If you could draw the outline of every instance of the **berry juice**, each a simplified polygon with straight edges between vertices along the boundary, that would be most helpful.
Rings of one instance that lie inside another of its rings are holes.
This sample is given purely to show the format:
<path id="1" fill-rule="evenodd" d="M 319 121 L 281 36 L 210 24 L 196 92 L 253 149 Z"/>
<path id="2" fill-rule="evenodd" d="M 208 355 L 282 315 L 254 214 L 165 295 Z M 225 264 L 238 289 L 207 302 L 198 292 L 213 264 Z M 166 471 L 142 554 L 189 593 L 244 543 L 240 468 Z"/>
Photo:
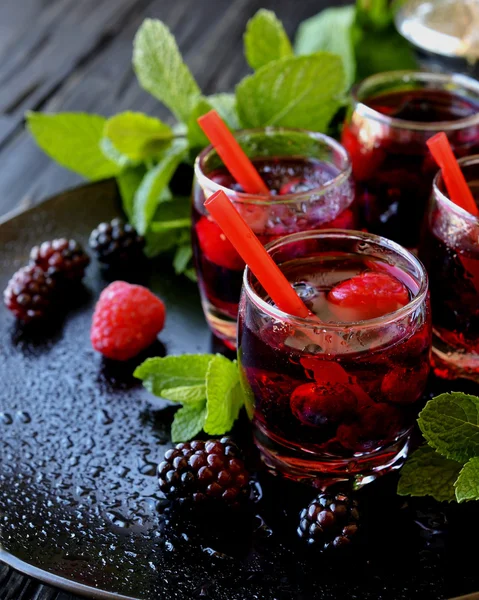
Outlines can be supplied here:
<path id="1" fill-rule="evenodd" d="M 426 141 L 439 131 L 445 131 L 458 158 L 479 151 L 479 84 L 471 79 L 458 77 L 455 86 L 450 76 L 426 74 L 403 75 L 402 87 L 410 88 L 390 91 L 376 84 L 384 75 L 376 76 L 365 81 L 356 93 L 359 99 L 350 119 L 345 123 L 341 141 L 351 155 L 361 223 L 370 231 L 396 241 L 409 248 L 417 247 L 420 229 L 437 166 L 426 147 Z M 397 89 L 399 82 L 393 80 Z"/>
<path id="2" fill-rule="evenodd" d="M 437 175 L 435 182 L 431 203 L 419 250 L 421 259 L 428 270 L 429 276 L 433 317 L 433 365 L 436 374 L 447 378 L 464 377 L 479 380 L 479 219 L 462 211 L 448 200 L 441 175 Z M 479 156 L 463 159 L 461 167 L 478 204 L 479 198 Z"/>
<path id="3" fill-rule="evenodd" d="M 353 208 L 353 191 L 349 175 L 334 164 L 310 158 L 294 157 L 264 157 L 251 160 L 270 191 L 270 196 L 251 196 L 244 193 L 241 187 L 224 167 L 219 167 L 207 174 L 212 190 L 224 188 L 238 210 L 262 242 L 266 244 L 286 234 L 300 231 L 325 228 L 341 228 L 352 229 L 357 225 Z M 229 347 L 235 348 L 236 326 L 244 263 L 218 226 L 206 212 L 203 206 L 206 197 L 204 187 L 195 185 L 193 201 L 193 225 L 192 236 L 195 262 L 205 314 L 214 333 L 225 341 Z"/>
<path id="4" fill-rule="evenodd" d="M 238 332 L 238 354 L 241 376 L 247 399 L 247 412 L 252 421 L 255 439 L 267 465 L 293 478 L 340 477 L 356 477 L 359 481 L 394 465 L 403 458 L 409 433 L 422 406 L 421 398 L 428 376 L 431 339 L 430 312 L 423 281 L 379 258 L 334 250 L 334 240 L 330 241 L 328 251 L 300 246 L 287 252 L 293 257 L 281 263 L 281 269 L 318 321 L 310 324 L 302 320 L 275 317 L 275 310 L 269 315 L 267 305 L 273 306 L 258 284 L 243 292 Z M 253 293 L 267 303 L 259 306 L 251 299 Z"/>

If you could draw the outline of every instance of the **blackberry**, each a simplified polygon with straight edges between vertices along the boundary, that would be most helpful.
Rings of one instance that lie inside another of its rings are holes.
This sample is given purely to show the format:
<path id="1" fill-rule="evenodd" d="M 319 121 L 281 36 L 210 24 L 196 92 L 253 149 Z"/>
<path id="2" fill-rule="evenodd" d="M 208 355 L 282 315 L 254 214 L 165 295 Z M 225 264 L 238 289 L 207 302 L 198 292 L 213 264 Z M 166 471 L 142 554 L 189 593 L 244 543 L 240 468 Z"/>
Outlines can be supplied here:
<path id="1" fill-rule="evenodd" d="M 130 266 L 140 260 L 144 259 L 143 249 L 145 245 L 145 239 L 137 233 L 135 229 L 129 224 L 122 222 L 120 219 L 116 218 L 109 223 L 100 223 L 91 233 L 89 241 L 90 248 L 95 252 L 99 261 L 111 267 Z"/>
<path id="2" fill-rule="evenodd" d="M 167 451 L 163 460 L 158 467 L 159 487 L 168 499 L 184 502 L 190 502 L 196 505 L 211 501 L 216 501 L 230 507 L 237 508 L 247 500 L 249 496 L 248 474 L 246 470 L 238 448 L 234 442 L 227 437 L 219 440 L 197 441 L 177 444 L 175 448 Z"/>
<path id="3" fill-rule="evenodd" d="M 8 309 L 20 320 L 28 322 L 46 317 L 52 307 L 54 299 L 55 281 L 39 267 L 35 265 L 29 265 L 22 268 L 13 275 L 8 284 L 4 292 L 4 302 Z"/>
<path id="4" fill-rule="evenodd" d="M 84 275 L 85 269 L 90 264 L 90 259 L 79 243 L 74 240 L 69 240 L 65 238 L 43 242 L 41 245 L 33 247 L 30 254 L 30 262 L 38 266 L 49 275 L 56 278 L 60 277 L 66 280 L 73 281 L 80 281 Z"/>
<path id="5" fill-rule="evenodd" d="M 350 546 L 358 532 L 359 522 L 359 515 L 357 501 L 342 493 L 333 494 L 321 493 L 300 513 L 300 522 L 297 532 L 301 539 L 323 551 L 333 548 L 344 548 Z"/>

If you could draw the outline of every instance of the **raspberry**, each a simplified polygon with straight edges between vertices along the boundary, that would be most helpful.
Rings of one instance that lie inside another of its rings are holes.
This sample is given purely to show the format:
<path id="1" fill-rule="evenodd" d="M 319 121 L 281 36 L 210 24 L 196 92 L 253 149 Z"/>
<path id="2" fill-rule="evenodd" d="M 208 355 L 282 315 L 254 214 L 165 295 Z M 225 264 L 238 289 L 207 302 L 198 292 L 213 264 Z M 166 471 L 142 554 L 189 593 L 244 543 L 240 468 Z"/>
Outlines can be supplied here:
<path id="1" fill-rule="evenodd" d="M 100 223 L 91 233 L 89 243 L 90 247 L 96 254 L 99 261 L 111 267 L 132 266 L 144 258 L 143 249 L 145 245 L 145 239 L 137 233 L 131 225 L 116 218 L 109 223 Z"/>
<path id="2" fill-rule="evenodd" d="M 177 500 L 184 503 L 200 504 L 213 501 L 236 509 L 247 500 L 249 496 L 248 473 L 241 458 L 239 449 L 231 439 L 225 437 L 218 440 L 201 441 L 197 440 L 187 443 L 177 444 L 175 448 L 167 451 L 162 462 L 158 465 L 158 473 L 160 490 L 171 500 Z"/>
<path id="3" fill-rule="evenodd" d="M 350 546 L 357 535 L 359 528 L 359 514 L 357 501 L 342 493 L 335 494 L 321 493 L 300 513 L 300 523 L 297 530 L 298 536 L 309 544 L 316 547 L 321 551 L 343 548 Z"/>
<path id="4" fill-rule="evenodd" d="M 204 216 L 196 223 L 195 228 L 201 250 L 204 256 L 211 262 L 221 267 L 233 270 L 243 270 L 245 265 L 244 261 L 240 257 L 233 246 L 216 223 L 208 218 Z"/>
<path id="5" fill-rule="evenodd" d="M 10 280 L 4 292 L 4 302 L 8 309 L 19 319 L 25 322 L 29 322 L 33 320 L 44 318 L 52 308 L 56 284 L 54 280 L 38 266 L 34 265 L 29 265 L 24 267 L 15 273 Z"/>
<path id="6" fill-rule="evenodd" d="M 94 349 L 111 359 L 120 360 L 127 360 L 135 356 L 154 342 L 158 333 L 163 329 L 165 318 L 165 308 L 163 302 L 143 286 L 129 284 L 122 281 L 115 281 L 103 290 L 97 303 L 93 317 L 91 332 L 91 341 Z"/>
<path id="7" fill-rule="evenodd" d="M 78 242 L 62 238 L 57 240 L 43 242 L 41 245 L 33 247 L 30 254 L 30 262 L 38 266 L 49 275 L 53 277 L 61 277 L 70 281 L 80 281 L 84 275 L 86 267 L 90 264 L 90 259 Z"/>
<path id="8" fill-rule="evenodd" d="M 335 424 L 346 420 L 353 415 L 357 405 L 357 400 L 353 393 L 345 387 L 338 383 L 334 384 L 326 381 L 322 386 L 315 383 L 306 383 L 296 388 L 292 394 L 290 403 L 293 415 L 306 425 L 317 427 L 325 426 Z"/>
<path id="9" fill-rule="evenodd" d="M 408 304 L 409 300 L 409 293 L 404 284 L 389 274 L 368 271 L 337 284 L 328 294 L 329 307 L 335 316 L 342 321 L 349 322 L 371 319 L 391 313 Z"/>

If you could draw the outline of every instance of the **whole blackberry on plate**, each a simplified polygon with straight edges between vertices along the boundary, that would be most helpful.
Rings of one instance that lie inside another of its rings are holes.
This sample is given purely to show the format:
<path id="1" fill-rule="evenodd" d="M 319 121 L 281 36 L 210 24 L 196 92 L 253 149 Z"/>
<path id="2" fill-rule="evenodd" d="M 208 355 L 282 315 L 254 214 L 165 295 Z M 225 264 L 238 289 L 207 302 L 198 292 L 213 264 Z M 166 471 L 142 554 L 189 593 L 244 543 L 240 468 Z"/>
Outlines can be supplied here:
<path id="1" fill-rule="evenodd" d="M 124 222 L 117 218 L 108 223 L 100 223 L 91 233 L 89 241 L 90 248 L 95 252 L 99 261 L 111 267 L 119 267 L 125 265 L 131 266 L 136 262 L 144 258 L 143 249 L 145 245 L 145 241 L 130 224 Z"/>
<path id="2" fill-rule="evenodd" d="M 297 532 L 300 538 L 322 551 L 332 548 L 344 548 L 350 546 L 358 532 L 359 522 L 359 515 L 357 502 L 343 493 L 332 494 L 328 493 L 321 493 L 300 513 L 300 522 Z"/>
<path id="3" fill-rule="evenodd" d="M 20 320 L 27 322 L 43 318 L 48 314 L 54 302 L 55 281 L 39 267 L 35 265 L 29 265 L 22 268 L 13 275 L 8 284 L 4 292 L 4 302 L 8 309 Z"/>
<path id="4" fill-rule="evenodd" d="M 73 281 L 80 281 L 84 275 L 86 267 L 90 264 L 90 259 L 79 243 L 74 240 L 69 240 L 65 238 L 43 242 L 41 245 L 33 247 L 30 254 L 30 262 L 38 266 L 49 275 L 56 278 L 60 277 L 66 280 Z"/>
<path id="5" fill-rule="evenodd" d="M 166 452 L 164 459 L 158 466 L 159 485 L 161 490 L 169 499 L 198 504 L 208 501 L 219 501 L 224 505 L 236 508 L 249 498 L 248 473 L 241 458 L 239 449 L 233 441 L 228 438 L 217 440 L 202 441 L 198 440 L 187 443 L 181 443 Z"/>

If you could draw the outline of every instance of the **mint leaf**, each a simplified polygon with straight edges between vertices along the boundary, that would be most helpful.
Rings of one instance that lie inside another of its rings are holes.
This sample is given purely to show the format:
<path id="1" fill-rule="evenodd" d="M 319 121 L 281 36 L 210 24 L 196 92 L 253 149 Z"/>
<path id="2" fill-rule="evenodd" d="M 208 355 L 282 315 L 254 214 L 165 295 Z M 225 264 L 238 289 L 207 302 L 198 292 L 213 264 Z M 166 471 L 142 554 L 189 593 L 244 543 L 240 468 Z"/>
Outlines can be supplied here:
<path id="1" fill-rule="evenodd" d="M 355 7 L 353 5 L 326 9 L 317 15 L 306 20 L 300 24 L 296 37 L 295 44 L 296 53 L 301 55 L 314 53 L 320 50 L 328 51 L 341 57 L 343 64 L 348 86 L 352 84 L 354 80 L 356 66 L 355 62 L 354 49 L 351 29 L 355 19 L 356 12 Z"/>
<path id="2" fill-rule="evenodd" d="M 292 46 L 281 22 L 272 11 L 261 9 L 248 21 L 244 37 L 245 54 L 248 64 L 255 70 L 270 62 L 289 56 L 293 55 Z"/>
<path id="3" fill-rule="evenodd" d="M 390 8 L 390 0 L 357 0 L 356 4 L 357 10 L 357 22 L 361 24 L 364 28 L 369 29 L 383 30 L 391 24 L 393 14 Z"/>
<path id="4" fill-rule="evenodd" d="M 140 84 L 144 89 L 166 105 L 179 120 L 186 123 L 195 104 L 201 92 L 190 71 L 183 61 L 174 37 L 165 24 L 158 20 L 146 19 L 135 36 L 133 56 L 133 65 Z"/>
<path id="5" fill-rule="evenodd" d="M 194 268 L 192 267 L 187 269 L 186 269 L 183 274 L 189 279 L 193 282 L 196 283 L 198 280 L 196 272 Z"/>
<path id="6" fill-rule="evenodd" d="M 144 177 L 147 169 L 141 165 L 140 166 L 127 168 L 117 176 L 117 183 L 122 200 L 122 206 L 128 220 L 132 220 L 133 210 L 134 196 Z"/>
<path id="7" fill-rule="evenodd" d="M 206 378 L 208 366 L 215 355 L 205 354 L 186 354 L 179 356 L 169 356 L 161 358 L 151 358 L 142 363 L 134 372 L 134 376 L 142 380 L 144 385 L 151 393 L 169 400 L 181 402 L 198 402 L 206 398 Z"/>
<path id="8" fill-rule="evenodd" d="M 240 129 L 240 124 L 237 109 L 235 95 L 223 93 L 200 98 L 193 109 L 188 124 L 188 142 L 192 148 L 206 147 L 210 143 L 198 124 L 196 119 L 214 109 L 215 109 L 231 130 Z"/>
<path id="9" fill-rule="evenodd" d="M 101 116 L 82 113 L 69 113 L 45 114 L 29 111 L 26 115 L 27 128 L 40 148 L 49 156 L 62 166 L 75 172 L 93 181 L 108 178 L 119 174 L 121 169 L 116 163 L 108 159 L 101 150 L 100 144 L 106 119 Z"/>
<path id="10" fill-rule="evenodd" d="M 203 428 L 206 415 L 206 403 L 203 401 L 187 404 L 178 410 L 175 414 L 171 429 L 172 442 L 176 443 L 189 440 L 195 437 Z"/>
<path id="11" fill-rule="evenodd" d="M 137 163 L 126 156 L 120 153 L 113 145 L 111 141 L 107 138 L 103 137 L 100 142 L 100 148 L 105 157 L 109 160 L 113 162 L 122 170 L 129 166 L 135 166 Z"/>
<path id="12" fill-rule="evenodd" d="M 324 131 L 343 101 L 346 82 L 341 57 L 325 52 L 320 52 L 312 55 L 287 58 L 267 64 L 252 75 L 243 79 L 236 88 L 236 94 L 240 119 L 244 127 L 261 127 L 269 125 L 291 127 L 320 131 Z"/>
<path id="13" fill-rule="evenodd" d="M 190 213 L 191 211 L 189 198 L 179 196 L 172 198 L 171 193 L 169 198 L 162 200 L 157 209 L 154 218 L 145 236 L 146 240 L 145 254 L 149 257 L 153 257 L 160 253 L 175 247 L 176 245 L 184 243 L 185 235 L 190 235 L 191 219 Z M 169 190 L 166 187 L 163 193 Z"/>
<path id="14" fill-rule="evenodd" d="M 150 117 L 142 113 L 134 112 L 124 112 L 110 118 L 106 123 L 104 131 L 104 135 L 108 138 L 116 149 L 123 155 L 134 161 L 143 161 L 151 157 L 155 157 L 169 144 L 173 137 L 173 133 L 170 127 L 157 118 Z"/>
<path id="15" fill-rule="evenodd" d="M 173 266 L 176 274 L 180 274 L 185 271 L 192 257 L 192 250 L 191 243 L 187 245 L 183 245 L 178 247 L 173 260 Z"/>
<path id="16" fill-rule="evenodd" d="M 243 396 L 239 381 L 238 367 L 235 363 L 220 355 L 216 355 L 209 363 L 206 378 L 207 412 L 204 427 L 205 432 L 211 435 L 220 435 L 225 433 L 231 429 L 238 415 L 240 409 L 243 404 Z"/>
<path id="17" fill-rule="evenodd" d="M 471 500 L 479 500 L 479 457 L 473 457 L 463 467 L 455 484 L 455 490 L 457 501 L 460 502 Z"/>
<path id="18" fill-rule="evenodd" d="M 161 231 L 154 231 L 150 230 L 145 233 L 146 244 L 144 250 L 145 255 L 149 258 L 153 258 L 160 254 L 172 249 L 176 247 L 178 243 L 178 230 L 172 229 L 165 229 Z"/>
<path id="19" fill-rule="evenodd" d="M 458 392 L 442 394 L 430 400 L 420 414 L 418 421 L 421 431 L 429 444 L 445 457 L 462 462 L 479 455 L 479 398 Z"/>
<path id="20" fill-rule="evenodd" d="M 356 78 L 360 80 L 365 78 L 372 74 L 395 70 L 415 70 L 418 66 L 411 45 L 392 27 L 384 31 L 375 32 L 365 31 L 355 24 L 352 29 L 353 41 L 355 52 L 357 69 Z"/>
<path id="21" fill-rule="evenodd" d="M 140 234 L 144 234 L 153 218 L 156 210 L 162 198 L 162 193 L 168 184 L 175 170 L 185 157 L 187 153 L 187 144 L 185 140 L 176 140 L 166 151 L 157 165 L 147 172 L 135 195 L 133 210 L 133 223 Z"/>
<path id="22" fill-rule="evenodd" d="M 398 486 L 398 494 L 404 496 L 408 495 L 415 496 L 431 496 L 438 501 L 451 501 L 455 500 L 454 484 L 461 469 L 461 464 L 455 461 L 447 459 L 439 454 L 432 448 L 426 445 L 414 452 L 407 461 L 401 472 L 401 476 Z"/>

